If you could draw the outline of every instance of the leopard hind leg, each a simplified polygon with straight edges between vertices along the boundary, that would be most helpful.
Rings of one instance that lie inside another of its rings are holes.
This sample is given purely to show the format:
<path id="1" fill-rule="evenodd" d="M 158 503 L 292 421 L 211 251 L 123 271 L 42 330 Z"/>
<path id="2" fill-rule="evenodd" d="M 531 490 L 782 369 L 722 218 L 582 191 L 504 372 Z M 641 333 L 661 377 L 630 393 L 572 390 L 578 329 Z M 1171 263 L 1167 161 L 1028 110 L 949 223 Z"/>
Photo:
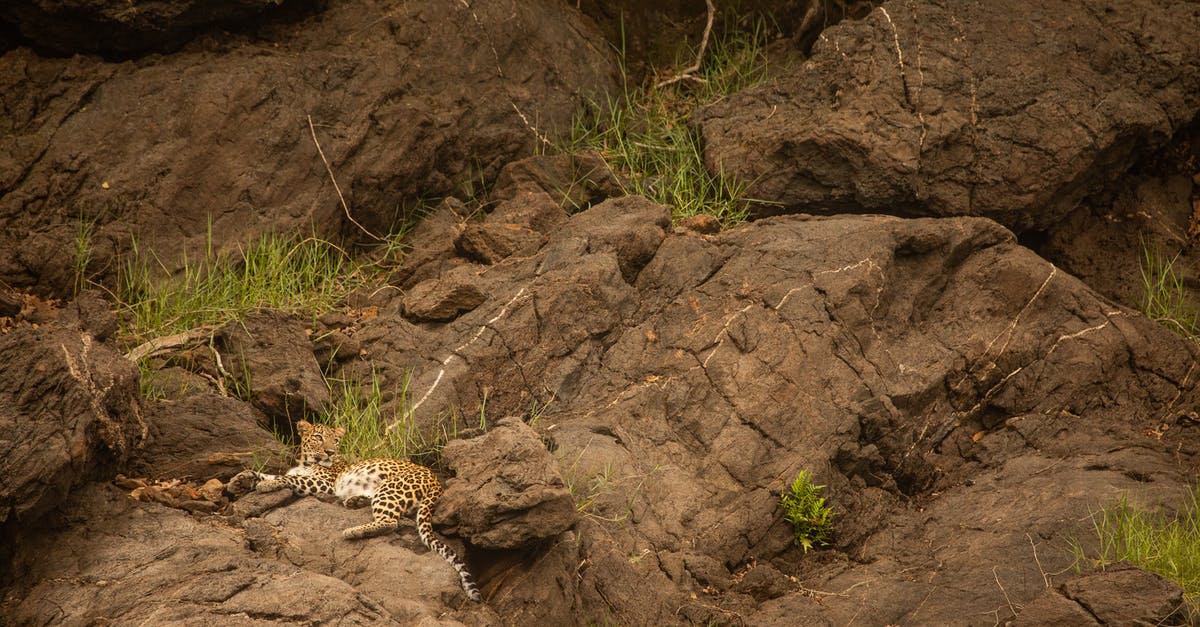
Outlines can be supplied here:
<path id="1" fill-rule="evenodd" d="M 396 530 L 399 525 L 399 519 L 403 514 L 405 509 L 400 500 L 401 496 L 398 491 L 384 488 L 377 492 L 370 500 L 373 518 L 372 522 L 343 530 L 343 537 L 347 539 L 359 539 L 382 535 Z M 352 497 L 348 500 L 358 499 L 360 497 Z M 354 503 L 360 503 L 360 499 Z"/>
<path id="2" fill-rule="evenodd" d="M 344 507 L 351 509 L 359 509 L 371 505 L 371 498 L 363 495 L 356 495 L 348 498 L 343 501 Z"/>

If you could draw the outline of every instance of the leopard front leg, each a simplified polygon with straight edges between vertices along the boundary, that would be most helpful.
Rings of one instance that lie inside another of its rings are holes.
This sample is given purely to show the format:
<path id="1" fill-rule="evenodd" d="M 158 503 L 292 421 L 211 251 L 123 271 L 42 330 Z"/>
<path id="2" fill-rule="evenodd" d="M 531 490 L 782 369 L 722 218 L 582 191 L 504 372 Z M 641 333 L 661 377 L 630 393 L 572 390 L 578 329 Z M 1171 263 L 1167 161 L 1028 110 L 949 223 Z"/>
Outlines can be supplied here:
<path id="1" fill-rule="evenodd" d="M 265 493 L 279 490 L 288 487 L 292 487 L 294 492 L 300 493 L 291 482 L 289 482 L 287 476 L 262 475 L 263 478 L 257 484 L 255 488 L 257 492 Z"/>
<path id="2" fill-rule="evenodd" d="M 290 486 L 284 477 L 251 470 L 245 470 L 232 477 L 227 485 L 231 493 L 239 495 L 252 491 L 267 492 L 278 490 Z"/>
<path id="3" fill-rule="evenodd" d="M 255 490 L 262 493 L 275 491 L 290 487 L 295 495 L 333 496 L 332 484 L 324 478 L 305 473 L 301 474 L 273 475 L 251 471 L 245 471 L 253 474 L 258 480 Z"/>

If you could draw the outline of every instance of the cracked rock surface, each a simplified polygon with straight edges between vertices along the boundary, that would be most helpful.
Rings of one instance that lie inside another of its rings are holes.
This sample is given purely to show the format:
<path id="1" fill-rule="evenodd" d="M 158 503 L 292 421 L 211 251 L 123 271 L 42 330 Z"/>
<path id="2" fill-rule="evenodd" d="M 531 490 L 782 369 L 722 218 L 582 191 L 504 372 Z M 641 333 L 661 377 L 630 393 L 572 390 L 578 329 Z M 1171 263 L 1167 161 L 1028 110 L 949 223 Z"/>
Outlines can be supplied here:
<path id="1" fill-rule="evenodd" d="M 1184 241 L 1200 196 L 1200 141 L 1167 173 L 1145 154 L 1185 143 L 1200 106 L 1198 5 L 1161 0 L 956 3 L 940 0 L 891 1 L 820 33 L 810 62 L 695 114 L 708 165 L 757 182 L 753 195 L 792 209 L 845 215 L 775 215 L 727 229 L 699 218 L 674 223 L 670 208 L 636 195 L 599 153 L 527 156 L 552 127 L 569 121 L 584 91 L 610 89 L 616 62 L 586 15 L 610 9 L 565 2 L 353 0 L 284 6 L 229 33 L 183 21 L 165 33 L 178 50 L 118 62 L 94 56 L 42 57 L 0 24 L 0 313 L 0 414 L 0 624 L 809 625 L 1184 624 L 1180 586 L 1126 564 L 1076 570 L 1074 547 L 1096 556 L 1092 513 L 1124 496 L 1143 509 L 1172 511 L 1193 496 L 1200 456 L 1200 349 L 1128 307 L 1138 219 L 1104 212 L 1145 207 L 1160 239 Z M 353 293 L 336 312 L 247 314 L 202 344 L 157 354 L 139 393 L 138 370 L 121 352 L 116 309 L 89 291 L 62 305 L 8 289 L 67 295 L 77 279 L 69 250 L 84 221 L 94 233 L 88 277 L 102 282 L 133 235 L 168 266 L 208 242 L 233 251 L 258 233 L 316 225 L 321 236 L 362 235 L 348 218 L 380 232 L 408 218 L 407 200 L 458 193 L 466 180 L 495 185 L 469 204 L 443 197 L 405 239 L 406 253 L 383 285 Z M 335 404 L 329 385 L 339 380 L 378 383 L 381 416 L 426 438 L 459 438 L 427 458 L 447 486 L 432 523 L 478 579 L 485 603 L 470 603 L 446 561 L 424 547 L 410 521 L 386 536 L 347 542 L 340 532 L 369 520 L 369 509 L 251 489 L 245 467 L 281 472 L 288 456 L 270 435 Z M 830 546 L 799 548 L 778 499 L 799 471 L 810 471 L 836 515 Z M 134 26 L 151 11 L 140 4 L 121 15 Z M 13 7 L 59 7 L 49 0 L 23 0 Z M 258 14 L 261 2 L 220 3 Z M 1139 167 L 1140 184 L 1116 192 Z"/>
<path id="2" fill-rule="evenodd" d="M 449 195 L 467 182 L 495 178 L 504 164 L 531 153 L 537 140 L 532 121 L 544 132 L 567 127 L 585 95 L 603 94 L 614 84 L 615 59 L 594 28 L 569 6 L 556 0 L 469 3 L 372 0 L 310 4 L 302 0 L 240 24 L 236 31 L 199 36 L 176 52 L 117 63 L 97 56 L 42 57 L 26 46 L 0 52 L 0 269 L 8 284 L 58 296 L 71 293 L 70 247 L 81 222 L 93 228 L 90 273 L 115 276 L 119 255 L 129 252 L 131 237 L 175 272 L 184 253 L 201 260 L 209 242 L 220 252 L 233 252 L 267 232 L 312 231 L 327 238 L 366 237 L 354 223 L 381 235 L 412 216 L 406 212 L 421 198 Z M 193 2 L 185 0 L 135 4 L 95 0 L 95 15 L 48 0 L 6 2 L 0 14 L 41 15 L 47 7 L 86 23 L 89 15 L 102 23 L 115 10 L 128 24 L 160 11 L 170 36 L 192 35 Z M 221 10 L 262 8 L 257 1 L 205 3 L 210 16 Z M 66 19 L 49 21 L 45 26 L 72 27 Z M 22 29 L 37 29 L 39 20 L 21 21 Z M 105 32 L 107 41 L 131 41 Z M 325 160 L 336 177 L 335 191 Z"/>
<path id="3" fill-rule="evenodd" d="M 473 281 L 490 298 L 450 322 L 410 322 L 394 297 L 352 331 L 366 355 L 344 362 L 343 374 L 376 372 L 385 383 L 409 376 L 408 401 L 416 425 L 435 429 L 448 413 L 524 416 L 490 425 L 492 432 L 447 448 L 449 467 L 458 471 L 435 519 L 480 579 L 487 604 L 468 604 L 445 562 L 422 548 L 411 526 L 362 544 L 342 541 L 338 533 L 369 515 L 321 500 L 250 494 L 215 516 L 190 516 L 94 485 L 59 509 L 56 524 L 19 536 L 5 611 L 32 621 L 63 615 L 129 617 L 244 616 L 263 622 L 318 621 L 335 614 L 374 620 L 523 624 L 614 617 L 631 624 L 848 622 L 937 624 L 1010 620 L 1024 603 L 1052 614 L 1075 607 L 1046 591 L 1095 599 L 1135 573 L 1070 583 L 1071 540 L 1089 541 L 1089 512 L 1126 491 L 1149 503 L 1183 500 L 1195 461 L 1195 424 L 1187 413 L 1200 402 L 1200 351 L 1143 317 L 1108 301 L 1016 242 L 1010 231 L 985 218 L 909 219 L 882 216 L 776 217 L 712 235 L 665 228 L 666 209 L 644 199 L 628 198 L 578 212 L 551 232 L 537 253 L 474 267 Z M 807 555 L 797 546 L 777 504 L 781 489 L 802 468 L 813 472 L 837 513 L 834 545 Z M 1173 583 L 1142 582 L 1155 616 L 1168 620 Z M 322 590 L 319 602 L 270 606 L 300 584 Z M 102 551 L 167 556 L 137 568 Z M 287 325 L 262 325 L 258 341 L 272 346 L 270 334 L 295 335 Z M 230 594 L 179 610 L 176 599 L 208 598 L 216 589 Z M 87 581 L 113 581 L 103 592 Z M 172 420 L 161 407 L 151 419 Z M 67 597 L 66 611 L 48 602 Z"/>
<path id="4" fill-rule="evenodd" d="M 796 615 L 842 623 L 857 614 L 875 622 L 952 622 L 969 610 L 1009 613 L 1004 594 L 1023 603 L 1046 588 L 1041 572 L 1058 573 L 1074 561 L 1066 549 L 1071 538 L 1086 537 L 1088 515 L 1098 503 L 1131 489 L 1151 499 L 1180 497 L 1185 467 L 1173 452 L 1194 437 L 1185 413 L 1197 401 L 1197 350 L 1138 314 L 1113 304 L 1016 242 L 1010 231 L 985 218 L 909 219 L 875 216 L 771 218 L 709 237 L 682 230 L 655 241 L 643 239 L 659 215 L 647 205 L 632 203 L 621 228 L 612 226 L 604 203 L 574 216 L 533 256 L 481 268 L 477 278 L 494 299 L 445 326 L 418 325 L 398 335 L 399 318 L 385 315 L 363 326 L 359 337 L 377 347 L 371 365 L 390 379 L 415 362 L 410 387 L 419 419 L 430 420 L 446 407 L 476 407 L 484 389 L 488 411 L 513 413 L 554 397 L 538 426 L 550 439 L 567 483 L 586 497 L 585 515 L 569 546 L 597 566 L 553 603 L 516 600 L 544 582 L 528 564 L 514 567 L 531 577 L 502 585 L 500 614 L 513 621 L 548 620 L 571 607 L 599 602 L 632 622 L 717 621 L 728 612 L 770 624 Z M 837 557 L 803 561 L 777 508 L 781 486 L 803 468 L 814 469 L 838 506 Z M 724 590 L 718 583 L 768 565 L 832 594 L 816 603 L 795 588 L 775 596 Z M 609 593 L 612 577 L 660 577 L 633 596 Z M 606 242 L 645 243 L 652 255 L 628 255 Z M 687 590 L 712 593 L 702 602 L 689 599 Z"/>
<path id="5" fill-rule="evenodd" d="M 975 3 L 893 0 L 858 21 L 845 21 L 822 32 L 810 59 L 769 84 L 724 99 L 698 114 L 695 123 L 704 138 L 706 167 L 752 183 L 750 195 L 799 211 L 873 211 L 911 215 L 990 217 L 1016 231 L 1045 229 L 1059 222 L 1087 196 L 1122 189 L 1117 182 L 1143 155 L 1163 147 L 1200 112 L 1200 8 L 1189 2 L 1063 0 L 1032 5 L 1014 0 Z"/>

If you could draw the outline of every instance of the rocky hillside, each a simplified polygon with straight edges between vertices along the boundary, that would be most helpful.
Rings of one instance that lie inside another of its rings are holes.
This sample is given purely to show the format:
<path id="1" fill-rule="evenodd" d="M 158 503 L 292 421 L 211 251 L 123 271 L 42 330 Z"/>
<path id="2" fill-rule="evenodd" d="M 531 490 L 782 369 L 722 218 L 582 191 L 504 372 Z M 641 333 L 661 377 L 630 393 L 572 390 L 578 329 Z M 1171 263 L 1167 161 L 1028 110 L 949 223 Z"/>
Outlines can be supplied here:
<path id="1" fill-rule="evenodd" d="M 768 79 L 701 105 L 685 119 L 709 173 L 743 184 L 751 219 L 738 225 L 687 217 L 636 192 L 664 186 L 618 165 L 609 153 L 561 150 L 580 112 L 644 86 L 700 81 L 661 69 L 671 50 L 700 51 L 708 15 L 705 2 L 430 1 L 156 2 L 17 0 L 0 7 L 0 490 L 0 622 L 7 624 L 802 625 L 1184 624 L 1193 619 L 1180 584 L 1128 563 L 1102 564 L 1094 517 L 1124 499 L 1147 511 L 1179 512 L 1189 504 L 1200 459 L 1200 346 L 1142 312 L 1150 260 L 1164 255 L 1184 297 L 1195 296 L 1200 226 L 1200 4 L 1162 0 L 1021 2 L 754 2 L 742 10 L 774 15 Z M 417 460 L 435 466 L 447 487 L 433 521 L 480 580 L 484 603 L 468 601 L 453 570 L 405 524 L 395 535 L 343 541 L 341 530 L 367 521 L 367 511 L 227 484 L 242 468 L 287 469 L 292 424 L 341 412 L 352 396 L 369 396 L 376 427 L 403 434 Z M 208 254 L 241 254 L 272 232 L 319 238 L 386 269 L 325 307 L 268 307 L 154 337 L 130 332 L 129 260 L 153 258 L 156 282 L 187 275 Z M 830 543 L 800 547 L 779 500 L 800 471 L 812 473 L 835 517 Z M 747 21 L 721 12 L 712 33 L 735 31 Z M 379 388 L 345 392 L 345 380 Z"/>

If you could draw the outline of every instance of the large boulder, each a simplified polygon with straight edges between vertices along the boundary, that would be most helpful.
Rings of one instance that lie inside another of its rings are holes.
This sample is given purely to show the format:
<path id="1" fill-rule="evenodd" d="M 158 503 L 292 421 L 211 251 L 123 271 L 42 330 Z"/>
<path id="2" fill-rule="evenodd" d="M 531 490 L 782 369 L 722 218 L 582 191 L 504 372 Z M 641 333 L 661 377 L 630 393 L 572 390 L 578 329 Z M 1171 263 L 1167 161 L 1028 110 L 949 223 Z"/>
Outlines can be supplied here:
<path id="1" fill-rule="evenodd" d="M 538 254 L 491 267 L 479 276 L 476 286 L 490 296 L 489 301 L 443 326 L 415 325 L 385 309 L 377 321 L 362 325 L 355 337 L 365 344 L 381 348 L 372 355 L 371 369 L 390 381 L 410 380 L 408 389 L 421 421 L 431 428 L 438 413 L 466 407 L 469 414 L 485 396 L 505 399 L 503 413 L 520 415 L 535 400 L 540 402 L 564 379 L 578 377 L 605 348 L 605 338 L 637 309 L 637 292 L 630 283 L 653 256 L 670 223 L 670 210 L 639 196 L 608 200 L 575 215 L 554 230 Z M 545 385 L 512 385 L 514 380 L 542 380 Z M 456 347 L 441 344 L 446 335 L 460 339 Z M 525 379 L 511 370 L 514 364 L 535 378 Z M 466 386 L 448 395 L 440 388 L 445 385 Z M 454 262 L 443 258 L 432 263 L 452 267 Z M 564 324 L 541 324 L 541 320 L 570 321 Z M 477 381 L 471 373 L 484 373 L 484 379 Z M 531 202 L 542 204 L 536 196 L 525 196 Z M 522 355 L 520 362 L 512 362 L 512 354 Z"/>
<path id="2" fill-rule="evenodd" d="M 43 324 L 5 321 L 0 330 L 0 360 L 5 364 L 0 380 L 0 472 L 0 585 L 6 585 L 15 576 L 9 559 L 15 547 L 40 526 L 66 497 L 88 482 L 113 478 L 136 455 L 149 436 L 149 427 L 139 404 L 138 369 L 106 342 L 115 327 L 115 316 L 103 301 L 86 294 L 62 311 L 52 309 Z"/>
<path id="3" fill-rule="evenodd" d="M 138 402 L 138 368 L 87 328 L 86 319 L 101 320 L 107 312 L 73 305 L 48 326 L 22 325 L 0 335 L 0 362 L 5 364 L 0 381 L 0 478 L 0 530 L 30 527 L 80 485 L 101 478 L 111 478 L 147 441 L 149 429 Z"/>
<path id="4" fill-rule="evenodd" d="M 555 537 L 573 526 L 578 518 L 575 503 L 565 484 L 556 461 L 536 433 L 519 418 L 511 417 L 500 420 L 486 435 L 468 440 L 454 440 L 444 448 L 444 460 L 456 473 L 456 478 L 449 480 L 437 511 L 436 520 L 451 527 L 455 534 L 482 548 L 514 549 Z"/>
<path id="5" fill-rule="evenodd" d="M 292 461 L 283 444 L 267 429 L 268 419 L 251 405 L 237 399 L 199 391 L 177 400 L 161 400 L 148 406 L 146 412 L 150 428 L 150 439 L 142 454 L 145 474 L 151 478 L 204 480 L 215 478 L 225 480 L 247 467 L 265 467 L 277 470 L 286 469 Z"/>
<path id="6" fill-rule="evenodd" d="M 886 2 L 861 21 L 846 21 L 826 30 L 814 47 L 811 59 L 768 84 L 722 100 L 701 111 L 694 120 L 703 137 L 705 166 L 751 184 L 749 195 L 777 204 L 768 211 L 874 211 L 914 215 L 990 217 L 1017 231 L 1043 229 L 1058 222 L 1086 196 L 1119 188 L 1114 182 L 1145 154 L 1166 145 L 1173 135 L 1193 122 L 1200 106 L 1200 9 L 1192 2 L 1062 0 L 1031 5 L 1013 0 L 967 4 L 946 0 L 898 1 Z"/>
<path id="7" fill-rule="evenodd" d="M 446 447 L 444 461 L 454 469 L 437 521 L 480 578 L 491 609 L 473 607 L 454 620 L 538 624 L 606 618 L 632 624 L 846 622 L 956 624 L 985 608 L 984 622 L 1011 620 L 1026 603 L 1050 617 L 1076 617 L 1067 601 L 1108 609 L 1167 604 L 1173 592 L 1137 571 L 1066 585 L 1074 541 L 1089 556 L 1098 549 L 1088 515 L 1125 492 L 1147 507 L 1183 502 L 1192 491 L 1200 350 L 1145 318 L 1110 302 L 1020 245 L 1010 231 L 984 218 L 915 219 L 875 216 L 769 218 L 715 235 L 665 229 L 666 210 L 640 198 L 594 205 L 551 229 L 538 252 L 483 268 L 473 280 L 492 297 L 450 321 L 411 323 L 394 301 L 359 321 L 354 336 L 368 358 L 347 361 L 344 369 L 370 368 L 385 382 L 407 381 L 407 392 L 389 399 L 411 428 L 446 428 L 455 415 L 522 416 L 494 424 L 488 435 Z M 396 621 L 419 621 L 464 603 L 452 571 L 408 530 L 359 544 L 339 541 L 339 530 L 366 521 L 367 511 L 275 493 L 242 497 L 231 508 L 259 562 L 221 548 L 222 560 L 257 564 L 245 590 L 272 590 L 279 565 L 342 580 Z M 144 592 L 151 583 L 61 557 L 48 546 L 87 556 L 86 539 L 146 545 L 145 529 L 122 527 L 120 541 L 94 524 L 86 529 L 51 530 L 13 565 L 15 614 L 32 621 L 58 611 L 46 599 L 67 597 L 73 610 L 139 618 L 173 605 Z M 836 515 L 832 546 L 807 552 L 797 545 L 779 506 L 780 493 L 802 468 L 811 471 Z M 67 508 L 67 520 L 149 516 L 160 538 L 158 514 L 129 514 L 123 505 L 96 498 Z M 172 562 L 153 575 L 184 593 L 209 576 Z M 325 604 L 297 603 L 281 614 L 288 620 L 319 620 Z M 79 581 L 114 580 L 103 599 Z M 240 608 L 246 597 L 237 592 L 212 607 Z M 207 546 L 207 535 L 181 531 L 189 545 Z M 1114 601 L 1112 591 L 1128 584 L 1135 596 Z M 201 565 L 219 563 L 181 549 L 173 549 Z M 286 321 L 270 319 L 247 323 L 282 329 Z M 457 265 L 451 245 L 437 263 Z M 312 352 L 296 328 L 296 350 Z M 508 202 L 544 202 L 526 193 Z M 153 539 L 155 554 L 172 549 Z"/>
<path id="8" fill-rule="evenodd" d="M 1031 602 L 1024 605 L 1013 625 L 1019 627 L 1039 625 L 1151 625 L 1186 624 L 1187 607 L 1184 602 L 1183 590 L 1178 583 L 1169 581 L 1158 575 L 1144 571 L 1126 562 L 1108 565 L 1095 572 L 1087 572 L 1071 579 L 1054 589 L 1049 588 Z M 1128 603 L 1129 598 L 1137 599 L 1137 603 Z"/>
<path id="9" fill-rule="evenodd" d="M 462 193 L 467 183 L 493 180 L 507 161 L 532 153 L 543 137 L 567 127 L 586 94 L 610 89 L 615 81 L 615 56 L 570 4 L 552 0 L 473 3 L 356 0 L 333 3 L 302 19 L 247 23 L 236 33 L 215 33 L 173 54 L 116 64 L 92 57 L 43 58 L 22 47 L 0 57 L 0 197 L 0 276 L 7 284 L 60 294 L 69 291 L 78 259 L 61 251 L 90 249 L 88 274 L 114 275 L 132 240 L 172 272 L 207 251 L 235 252 L 264 231 L 291 231 L 374 240 L 359 228 L 380 236 L 404 222 L 420 199 Z"/>
<path id="10" fill-rule="evenodd" d="M 294 316 L 274 310 L 261 310 L 226 324 L 217 333 L 216 349 L 222 356 L 223 375 L 279 428 L 286 434 L 296 420 L 323 411 L 330 402 L 330 392 L 317 362 L 304 324 Z"/>
<path id="11" fill-rule="evenodd" d="M 468 601 L 462 591 L 459 576 L 446 560 L 423 545 L 414 526 L 403 523 L 397 533 L 361 540 L 345 540 L 341 531 L 371 521 L 370 508 L 348 509 L 337 503 L 326 503 L 314 498 L 302 498 L 289 505 L 265 512 L 260 518 L 250 518 L 243 523 L 253 547 L 260 554 L 347 582 L 365 597 L 373 599 L 391 616 L 406 624 L 417 624 L 422 618 L 448 614 L 451 619 L 475 618 L 476 624 L 495 624 L 497 617 L 487 606 Z M 470 565 L 470 557 L 453 538 L 446 538 L 454 551 Z M 488 583 L 475 568 L 475 575 L 485 596 L 490 593 Z"/>

